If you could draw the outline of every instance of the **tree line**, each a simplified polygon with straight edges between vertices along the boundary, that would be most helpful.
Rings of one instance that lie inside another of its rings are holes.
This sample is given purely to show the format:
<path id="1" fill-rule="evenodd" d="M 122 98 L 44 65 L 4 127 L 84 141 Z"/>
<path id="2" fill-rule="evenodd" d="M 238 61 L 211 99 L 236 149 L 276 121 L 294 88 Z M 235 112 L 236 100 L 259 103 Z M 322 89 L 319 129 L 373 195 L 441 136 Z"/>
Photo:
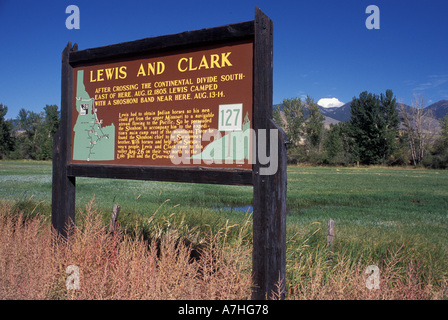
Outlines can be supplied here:
<path id="1" fill-rule="evenodd" d="M 274 109 L 274 119 L 286 133 L 290 142 L 287 153 L 289 163 L 308 163 L 314 165 L 390 165 L 402 165 L 424 166 L 434 168 L 448 168 L 448 115 L 440 120 L 440 130 L 436 133 L 431 115 L 423 112 L 424 106 L 422 99 L 415 99 L 412 108 L 407 109 L 402 105 L 397 103 L 392 90 L 387 90 L 379 95 L 364 91 L 358 97 L 354 97 L 351 103 L 351 120 L 344 121 L 325 127 L 324 122 L 325 118 L 320 111 L 319 107 L 312 97 L 308 96 L 304 102 L 299 98 L 284 99 L 282 106 Z"/>
<path id="2" fill-rule="evenodd" d="M 57 105 L 46 105 L 43 112 L 37 113 L 33 111 L 28 111 L 23 108 L 20 110 L 16 119 L 6 119 L 6 115 L 8 110 L 7 106 L 0 104 L 0 159 L 20 159 L 43 160 L 48 160 L 52 158 L 53 138 L 60 124 L 60 112 Z"/>
<path id="3" fill-rule="evenodd" d="M 324 122 L 325 118 L 316 102 L 309 96 L 303 101 L 299 98 L 284 99 L 282 106 L 274 109 L 274 119 L 286 133 L 290 142 L 287 152 L 289 163 L 307 163 L 313 165 L 404 165 L 423 166 L 435 168 L 448 168 L 448 115 L 440 120 L 440 130 L 436 133 L 432 124 L 433 118 L 424 113 L 424 104 L 422 99 L 415 99 L 412 108 L 408 109 L 397 103 L 392 90 L 388 90 L 383 94 L 377 95 L 366 91 L 353 98 L 351 105 L 351 119 L 325 127 Z M 7 107 L 0 103 L 0 159 L 19 159 L 48 160 L 52 158 L 53 138 L 60 124 L 60 112 L 57 105 L 47 105 L 41 113 L 21 109 L 16 119 L 6 120 Z"/>

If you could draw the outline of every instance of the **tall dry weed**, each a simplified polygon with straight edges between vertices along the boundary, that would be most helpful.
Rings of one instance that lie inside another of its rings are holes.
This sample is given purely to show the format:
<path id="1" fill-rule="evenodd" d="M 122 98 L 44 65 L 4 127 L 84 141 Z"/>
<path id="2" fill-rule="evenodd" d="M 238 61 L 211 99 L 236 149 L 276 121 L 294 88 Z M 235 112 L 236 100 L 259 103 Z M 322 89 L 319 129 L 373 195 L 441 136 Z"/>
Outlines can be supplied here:
<path id="1" fill-rule="evenodd" d="M 145 241 L 142 236 L 129 235 L 118 226 L 114 233 L 107 232 L 107 226 L 96 209 L 93 200 L 79 213 L 80 221 L 70 230 L 68 239 L 57 239 L 48 224 L 38 217 L 25 220 L 22 215 L 11 212 L 11 207 L 3 204 L 0 215 L 0 299 L 246 299 L 250 297 L 250 272 L 242 274 L 242 265 L 247 264 L 247 254 L 240 256 L 244 251 L 241 247 L 234 254 L 223 250 L 222 234 L 210 236 L 201 246 L 199 258 L 193 259 L 192 245 L 179 240 L 179 233 L 176 229 L 166 230 L 157 238 Z M 78 266 L 80 273 L 80 289 L 67 289 L 66 282 L 68 276 L 66 270 L 69 265 Z"/>
<path id="2" fill-rule="evenodd" d="M 52 246 L 51 229 L 45 225 L 41 217 L 36 217 L 31 219 L 27 219 L 20 213 L 14 213 L 9 205 L 2 203 L 0 209 L 0 299 L 44 299 L 48 297 L 52 291 L 55 278 L 55 261 L 54 256 L 55 252 Z"/>
<path id="3" fill-rule="evenodd" d="M 400 267 L 403 257 L 400 253 L 401 248 L 396 251 L 390 252 L 388 258 L 378 263 L 378 279 L 379 288 L 368 287 L 366 282 L 370 280 L 371 273 L 365 273 L 368 266 L 361 263 L 362 258 L 354 265 L 346 255 L 342 255 L 336 258 L 336 260 L 324 265 L 319 261 L 308 276 L 302 278 L 302 281 L 297 281 L 288 289 L 288 299 L 313 300 L 411 300 L 446 299 L 448 293 L 446 284 L 441 286 L 433 286 L 432 282 L 426 283 L 421 280 L 421 272 L 419 266 L 419 262 L 411 259 L 409 263 L 406 267 Z"/>
<path id="4" fill-rule="evenodd" d="M 242 225 L 227 225 L 216 232 L 211 231 L 200 239 L 195 231 L 184 224 L 182 219 L 179 223 L 155 224 L 150 239 L 136 232 L 127 233 L 119 224 L 113 233 L 109 233 L 107 224 L 103 221 L 92 200 L 79 214 L 78 222 L 67 239 L 57 238 L 48 221 L 40 216 L 27 218 L 19 212 L 15 212 L 11 205 L 0 203 L 0 299 L 249 299 L 251 294 L 251 245 L 247 235 L 251 228 L 249 216 Z M 279 284 L 278 288 L 287 287 L 286 299 L 447 299 L 448 283 L 435 285 L 422 279 L 422 264 L 419 260 L 407 259 L 408 264 L 403 263 L 403 251 L 399 249 L 389 253 L 387 259 L 378 262 L 380 272 L 380 290 L 366 288 L 366 265 L 352 260 L 349 254 L 337 253 L 328 260 L 326 248 L 320 247 L 310 250 L 316 244 L 306 240 L 295 249 L 289 248 L 286 283 Z M 67 289 L 66 281 L 69 276 L 66 272 L 69 265 L 78 266 L 80 273 L 80 289 Z M 280 290 L 271 297 L 278 298 L 284 294 Z"/>

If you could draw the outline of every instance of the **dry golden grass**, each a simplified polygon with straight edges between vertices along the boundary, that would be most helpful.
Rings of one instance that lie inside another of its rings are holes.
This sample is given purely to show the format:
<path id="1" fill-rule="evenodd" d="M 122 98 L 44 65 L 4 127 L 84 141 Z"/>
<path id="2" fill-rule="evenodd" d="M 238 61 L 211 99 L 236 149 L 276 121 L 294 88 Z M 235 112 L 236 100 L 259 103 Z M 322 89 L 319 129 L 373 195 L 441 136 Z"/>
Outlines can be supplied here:
<path id="1" fill-rule="evenodd" d="M 328 273 L 328 267 L 320 265 L 310 272 L 307 278 L 289 287 L 289 299 L 312 300 L 430 300 L 447 299 L 448 290 L 446 282 L 442 287 L 433 286 L 432 284 L 425 284 L 419 280 L 419 273 L 418 266 L 412 261 L 406 270 L 398 270 L 396 267 L 397 260 L 393 259 L 387 262 L 383 268 L 380 268 L 379 289 L 367 289 L 366 282 L 371 274 L 366 274 L 365 271 L 367 266 L 363 266 L 359 263 L 351 267 L 349 261 L 343 257 L 331 267 L 331 271 Z"/>
<path id="2" fill-rule="evenodd" d="M 163 230 L 155 224 L 151 240 L 146 240 L 136 232 L 131 235 L 118 226 L 114 233 L 107 232 L 108 227 L 95 208 L 92 200 L 80 214 L 81 219 L 66 240 L 58 239 L 47 221 L 39 215 L 28 219 L 19 212 L 13 212 L 12 206 L 0 202 L 0 299 L 223 299 L 249 299 L 251 294 L 251 246 L 242 240 L 242 236 L 233 239 L 231 244 L 227 238 L 228 230 L 234 226 L 226 226 L 217 232 L 211 232 L 200 241 L 200 246 L 193 247 L 175 226 Z M 387 260 L 378 262 L 381 268 L 380 290 L 370 290 L 366 288 L 365 265 L 351 261 L 347 255 L 339 254 L 330 259 L 321 259 L 326 250 L 318 249 L 294 261 L 288 261 L 288 270 L 300 270 L 300 274 L 286 281 L 287 299 L 447 299 L 447 284 L 437 286 L 422 282 L 419 262 L 411 260 L 406 270 L 398 263 L 403 258 L 400 251 L 391 252 Z M 79 266 L 80 273 L 80 289 L 68 290 L 66 286 L 66 268 L 71 265 Z M 240 235 L 250 226 L 250 220 L 240 228 Z M 278 292 L 272 294 L 272 299 L 282 295 Z"/>
<path id="3" fill-rule="evenodd" d="M 25 220 L 21 214 L 17 215 L 12 214 L 10 208 L 3 204 L 0 215 L 0 298 L 5 299 L 43 299 L 47 298 L 52 288 L 55 278 L 55 267 L 54 251 L 51 243 L 52 239 L 49 228 L 44 228 L 41 218 L 35 218 L 31 220 Z"/>
<path id="4" fill-rule="evenodd" d="M 125 233 L 119 228 L 113 233 L 107 233 L 107 227 L 95 210 L 92 201 L 82 214 L 82 222 L 72 230 L 71 235 L 67 240 L 57 240 L 48 223 L 44 223 L 41 218 L 24 219 L 22 214 L 14 214 L 8 205 L 2 204 L 0 216 L 0 299 L 246 299 L 250 297 L 251 280 L 249 272 L 242 272 L 250 258 L 249 248 L 241 248 L 236 251 L 225 250 L 222 234 L 213 235 L 204 243 L 197 259 L 192 259 L 192 247 L 181 241 L 174 230 L 163 234 L 159 238 L 149 241 Z M 80 290 L 67 290 L 66 280 L 69 275 L 65 272 L 68 265 L 77 265 L 80 271 Z"/>

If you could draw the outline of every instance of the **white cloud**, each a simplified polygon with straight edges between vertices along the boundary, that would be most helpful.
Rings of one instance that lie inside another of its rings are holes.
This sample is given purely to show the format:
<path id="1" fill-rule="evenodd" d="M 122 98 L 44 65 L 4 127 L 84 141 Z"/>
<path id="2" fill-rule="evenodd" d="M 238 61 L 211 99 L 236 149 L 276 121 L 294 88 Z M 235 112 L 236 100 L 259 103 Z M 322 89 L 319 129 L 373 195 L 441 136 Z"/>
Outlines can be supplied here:
<path id="1" fill-rule="evenodd" d="M 423 91 L 425 90 L 437 88 L 444 84 L 448 82 L 448 74 L 433 74 L 435 75 L 430 75 L 426 78 L 429 78 L 429 81 L 422 83 L 418 84 L 415 88 L 414 86 L 414 91 Z"/>
<path id="2" fill-rule="evenodd" d="M 327 108 L 340 107 L 346 103 L 340 101 L 336 98 L 322 98 L 316 103 L 322 107 Z"/>

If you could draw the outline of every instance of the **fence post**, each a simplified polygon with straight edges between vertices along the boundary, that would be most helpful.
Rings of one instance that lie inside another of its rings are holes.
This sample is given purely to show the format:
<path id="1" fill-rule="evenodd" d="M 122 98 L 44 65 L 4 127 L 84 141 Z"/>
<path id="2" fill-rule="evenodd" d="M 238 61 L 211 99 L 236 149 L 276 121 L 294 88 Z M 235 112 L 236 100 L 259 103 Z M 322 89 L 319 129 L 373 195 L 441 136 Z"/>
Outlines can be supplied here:
<path id="1" fill-rule="evenodd" d="M 335 221 L 330 218 L 329 223 L 328 221 L 327 238 L 327 248 L 330 248 L 330 251 L 333 252 L 334 243 L 335 233 Z"/>
<path id="2" fill-rule="evenodd" d="M 113 232 L 115 228 L 116 223 L 118 220 L 118 218 L 120 210 L 120 206 L 116 204 L 114 204 L 111 217 L 109 229 L 109 232 Z"/>

